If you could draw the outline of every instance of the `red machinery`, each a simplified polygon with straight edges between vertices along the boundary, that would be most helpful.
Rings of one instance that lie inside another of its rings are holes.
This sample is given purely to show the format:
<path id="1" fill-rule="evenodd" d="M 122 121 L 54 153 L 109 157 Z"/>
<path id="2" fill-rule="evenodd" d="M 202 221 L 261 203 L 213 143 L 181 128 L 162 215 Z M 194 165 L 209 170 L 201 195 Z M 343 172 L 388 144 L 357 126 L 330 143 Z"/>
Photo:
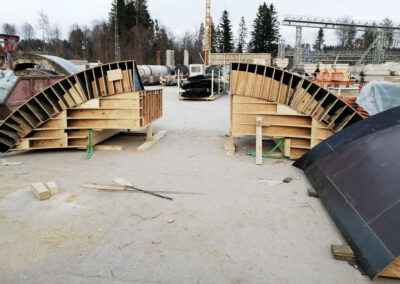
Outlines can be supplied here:
<path id="1" fill-rule="evenodd" d="M 11 52 L 16 51 L 19 41 L 20 38 L 18 36 L 10 35 L 0 34 L 0 58 L 3 62 L 5 59 L 6 63 L 7 69 L 13 69 L 13 67 L 11 59 Z"/>

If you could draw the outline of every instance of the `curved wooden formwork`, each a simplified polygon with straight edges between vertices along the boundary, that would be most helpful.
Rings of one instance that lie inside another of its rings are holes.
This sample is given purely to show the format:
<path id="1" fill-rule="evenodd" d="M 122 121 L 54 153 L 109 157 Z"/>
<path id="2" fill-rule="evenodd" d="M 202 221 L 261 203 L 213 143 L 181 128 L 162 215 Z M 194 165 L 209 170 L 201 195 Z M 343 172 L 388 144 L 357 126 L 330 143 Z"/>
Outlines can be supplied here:
<path id="1" fill-rule="evenodd" d="M 231 144 L 233 144 L 233 138 L 248 135 L 256 135 L 256 118 L 260 117 L 264 120 L 263 135 L 286 139 L 286 156 L 297 159 L 319 143 L 345 127 L 363 119 L 361 115 L 355 109 L 348 105 L 337 96 L 331 93 L 326 89 L 298 75 L 274 67 L 252 64 L 232 63 L 231 68 L 230 80 L 231 84 Z"/>
<path id="2" fill-rule="evenodd" d="M 145 91 L 142 84 L 134 61 L 122 61 L 94 67 L 72 75 L 48 87 L 28 100 L 5 119 L 0 125 L 0 152 L 7 152 L 11 150 L 20 150 L 42 148 L 53 148 L 68 147 L 81 148 L 87 145 L 87 130 L 92 129 L 99 132 L 103 138 L 111 135 L 113 130 L 131 129 L 136 130 L 148 125 L 156 119 L 162 116 L 162 91 Z M 80 143 L 76 142 L 81 139 Z"/>

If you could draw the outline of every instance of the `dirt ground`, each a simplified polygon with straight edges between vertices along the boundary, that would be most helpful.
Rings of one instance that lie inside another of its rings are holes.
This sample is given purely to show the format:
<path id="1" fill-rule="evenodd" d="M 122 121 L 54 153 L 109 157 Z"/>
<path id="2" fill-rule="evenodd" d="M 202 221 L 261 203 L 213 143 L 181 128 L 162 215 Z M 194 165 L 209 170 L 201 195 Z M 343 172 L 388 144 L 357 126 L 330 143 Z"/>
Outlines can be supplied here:
<path id="1" fill-rule="evenodd" d="M 229 97 L 225 96 L 213 102 L 179 101 L 176 87 L 168 87 L 164 93 L 164 117 L 154 124 L 156 130 L 168 129 L 167 135 L 147 153 L 139 153 L 135 150 L 144 140 L 143 136 L 122 134 L 108 140 L 102 144 L 125 146 L 121 152 L 96 151 L 90 160 L 84 160 L 85 152 L 77 150 L 31 152 L 10 154 L 0 157 L 9 161 L 22 161 L 20 166 L 0 166 L 0 283 L 369 283 L 370 279 L 345 262 L 333 260 L 329 245 L 343 243 L 343 238 L 319 199 L 308 197 L 307 190 L 310 186 L 302 172 L 291 166 L 292 161 L 265 159 L 262 166 L 255 166 L 255 158 L 244 155 L 246 150 L 254 150 L 254 138 L 244 138 L 237 141 L 238 151 L 235 155 L 225 155 L 224 146 L 229 129 Z M 81 187 L 85 183 L 98 183 L 111 184 L 114 177 L 123 177 L 139 187 L 148 190 L 183 191 L 201 193 L 194 195 L 170 195 L 175 199 L 171 201 L 140 193 L 102 192 Z M 56 180 L 60 188 L 60 194 L 40 203 L 35 199 L 29 189 L 31 182 Z M 269 185 L 262 181 L 267 179 L 280 180 L 292 175 L 298 177 L 287 184 Z M 374 283 L 394 283 L 393 279 L 379 279 Z"/>

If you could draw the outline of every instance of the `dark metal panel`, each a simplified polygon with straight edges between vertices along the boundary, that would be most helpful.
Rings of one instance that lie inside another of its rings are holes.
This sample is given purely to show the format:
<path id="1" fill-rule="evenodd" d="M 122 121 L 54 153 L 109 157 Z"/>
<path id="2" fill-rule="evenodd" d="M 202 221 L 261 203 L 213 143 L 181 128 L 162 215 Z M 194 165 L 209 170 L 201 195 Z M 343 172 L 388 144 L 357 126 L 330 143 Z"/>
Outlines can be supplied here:
<path id="1" fill-rule="evenodd" d="M 325 140 L 309 151 L 292 165 L 298 168 L 304 170 L 323 157 L 349 143 L 374 131 L 382 130 L 395 125 L 400 124 L 400 107 L 396 107 L 363 120 L 349 126 Z"/>
<path id="2" fill-rule="evenodd" d="M 398 143 L 400 139 L 400 124 L 386 129 L 373 132 L 336 150 L 315 162 L 304 171 L 333 219 L 354 251 L 361 265 L 368 275 L 373 278 L 400 255 L 400 150 Z"/>

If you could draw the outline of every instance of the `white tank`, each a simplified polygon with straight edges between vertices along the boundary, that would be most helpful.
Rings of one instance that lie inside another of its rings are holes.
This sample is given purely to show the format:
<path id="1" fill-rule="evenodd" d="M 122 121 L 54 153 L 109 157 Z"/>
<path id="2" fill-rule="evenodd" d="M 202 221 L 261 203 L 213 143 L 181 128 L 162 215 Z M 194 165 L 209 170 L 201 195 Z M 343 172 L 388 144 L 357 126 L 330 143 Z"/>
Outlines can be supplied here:
<path id="1" fill-rule="evenodd" d="M 167 66 L 159 65 L 138 65 L 139 76 L 140 76 L 143 82 L 143 83 L 147 83 L 151 77 L 151 81 L 154 81 L 154 77 L 159 77 L 170 73 L 169 69 Z"/>
<path id="2" fill-rule="evenodd" d="M 156 76 L 160 76 L 165 75 L 169 73 L 169 69 L 167 66 L 157 65 L 138 65 L 139 76 L 143 77 Z"/>

